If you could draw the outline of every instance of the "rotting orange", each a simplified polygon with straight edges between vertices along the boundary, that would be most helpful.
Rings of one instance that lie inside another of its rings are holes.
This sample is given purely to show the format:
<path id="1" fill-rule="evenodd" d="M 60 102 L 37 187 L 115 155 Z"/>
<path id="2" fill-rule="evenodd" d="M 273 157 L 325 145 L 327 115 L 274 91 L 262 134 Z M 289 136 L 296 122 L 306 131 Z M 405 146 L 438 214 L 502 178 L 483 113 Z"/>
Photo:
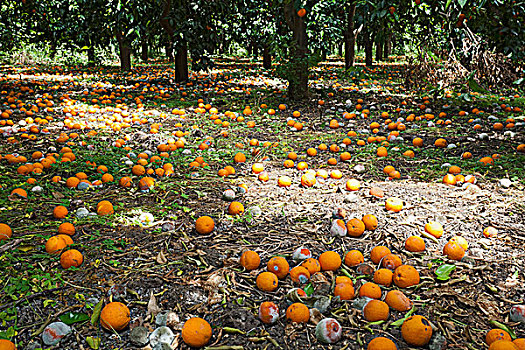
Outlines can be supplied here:
<path id="1" fill-rule="evenodd" d="M 389 269 L 393 271 L 394 270 L 398 267 L 402 265 L 402 261 L 401 257 L 395 254 L 390 253 L 390 254 L 385 255 L 382 260 L 382 266 Z"/>
<path id="2" fill-rule="evenodd" d="M 406 319 L 403 323 L 401 329 L 402 338 L 410 345 L 417 346 L 424 346 L 429 343 L 433 333 L 432 328 L 429 321 L 424 317 L 419 315 L 415 315 Z"/>
<path id="3" fill-rule="evenodd" d="M 283 279 L 288 275 L 290 268 L 289 264 L 285 258 L 278 256 L 274 256 L 276 257 L 273 257 L 268 261 L 267 266 L 268 271 L 274 273 L 279 279 Z"/>
<path id="4" fill-rule="evenodd" d="M 424 228 L 426 232 L 435 237 L 435 238 L 439 238 L 443 235 L 444 231 L 443 227 L 439 222 L 435 221 L 428 221 L 430 222 L 426 223 Z"/>
<path id="5" fill-rule="evenodd" d="M 267 301 L 262 303 L 261 302 L 258 313 L 259 318 L 263 323 L 268 324 L 272 324 L 276 322 L 279 318 L 279 309 L 278 307 L 275 303 Z"/>
<path id="6" fill-rule="evenodd" d="M 371 231 L 373 231 L 377 229 L 378 225 L 378 221 L 376 217 L 372 214 L 368 214 L 363 216 L 362 221 L 364 223 L 366 230 Z"/>
<path id="7" fill-rule="evenodd" d="M 403 200 L 400 199 L 396 197 L 390 197 L 386 200 L 385 205 L 386 211 L 399 212 L 403 209 Z"/>
<path id="8" fill-rule="evenodd" d="M 304 267 L 310 272 L 311 276 L 312 275 L 316 273 L 321 271 L 321 266 L 318 260 L 314 258 L 308 258 L 300 265 Z"/>
<path id="9" fill-rule="evenodd" d="M 290 270 L 290 276 L 293 282 L 303 284 L 308 282 L 310 278 L 310 274 L 308 270 L 305 267 L 301 266 L 296 266 Z"/>
<path id="10" fill-rule="evenodd" d="M 487 345 L 491 345 L 494 342 L 500 340 L 512 341 L 512 339 L 508 332 L 502 329 L 496 328 L 498 329 L 492 329 L 488 332 L 487 332 L 485 340 L 487 344 Z"/>

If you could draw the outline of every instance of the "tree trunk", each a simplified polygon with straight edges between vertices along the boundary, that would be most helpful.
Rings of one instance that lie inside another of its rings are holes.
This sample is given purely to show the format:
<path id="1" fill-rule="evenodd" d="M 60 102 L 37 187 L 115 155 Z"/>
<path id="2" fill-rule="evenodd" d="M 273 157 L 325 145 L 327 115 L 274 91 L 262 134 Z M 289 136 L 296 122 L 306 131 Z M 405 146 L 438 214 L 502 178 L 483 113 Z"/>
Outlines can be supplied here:
<path id="1" fill-rule="evenodd" d="M 355 46 L 356 36 L 354 32 L 354 18 L 356 10 L 356 6 L 355 1 L 352 1 L 349 10 L 347 14 L 347 28 L 344 34 L 345 58 L 345 69 L 349 69 L 350 67 L 354 65 L 355 57 Z"/>
<path id="2" fill-rule="evenodd" d="M 388 34 L 385 40 L 384 47 L 384 53 L 383 51 L 385 61 L 388 61 L 388 57 L 391 55 L 392 51 L 392 33 Z"/>
<path id="3" fill-rule="evenodd" d="M 53 59 L 56 57 L 57 49 L 57 44 L 54 40 L 51 44 L 50 51 L 50 58 Z"/>
<path id="4" fill-rule="evenodd" d="M 87 50 L 88 60 L 88 66 L 94 66 L 96 63 L 96 59 L 95 50 L 93 46 L 91 44 Z"/>
<path id="5" fill-rule="evenodd" d="M 322 48 L 321 51 L 321 59 L 322 61 L 326 61 L 327 59 L 327 50 L 324 48 Z"/>
<path id="6" fill-rule="evenodd" d="M 121 65 L 121 70 L 124 71 L 131 71 L 131 46 L 128 42 L 127 40 L 117 28 L 117 30 L 116 35 L 119 47 L 119 53 Z"/>
<path id="7" fill-rule="evenodd" d="M 169 43 L 165 44 L 165 53 L 167 58 L 170 63 L 174 62 L 173 49 L 173 45 L 170 41 Z"/>
<path id="8" fill-rule="evenodd" d="M 271 69 L 272 65 L 272 57 L 267 44 L 264 44 L 263 49 L 263 68 L 267 69 Z"/>
<path id="9" fill-rule="evenodd" d="M 376 44 L 376 61 L 378 62 L 382 60 L 383 56 L 383 43 L 380 41 L 379 40 Z"/>
<path id="10" fill-rule="evenodd" d="M 185 42 L 181 47 L 177 49 L 175 60 L 175 81 L 179 82 L 188 81 L 188 54 L 187 45 Z"/>
<path id="11" fill-rule="evenodd" d="M 366 28 L 363 33 L 364 42 L 365 56 L 365 62 L 366 66 L 372 66 L 373 64 L 373 39 L 372 39 L 370 34 L 368 28 Z"/>
<path id="12" fill-rule="evenodd" d="M 147 62 L 148 60 L 148 42 L 147 38 L 144 38 L 141 43 L 141 59 L 143 62 Z"/>
<path id="13" fill-rule="evenodd" d="M 164 30 L 168 36 L 168 42 L 165 47 L 166 55 L 170 63 L 173 62 L 173 50 L 174 34 L 174 30 L 169 22 L 169 15 L 171 8 L 171 0 L 163 0 L 163 10 L 159 22 L 161 26 Z"/>
<path id="14" fill-rule="evenodd" d="M 253 42 L 252 45 L 252 54 L 253 58 L 258 58 L 258 46 L 256 42 Z"/>
<path id="15" fill-rule="evenodd" d="M 289 27 L 293 33 L 293 40 L 294 44 L 291 52 L 292 56 L 290 61 L 291 70 L 288 79 L 289 84 L 288 91 L 288 97 L 293 100 L 298 100 L 306 98 L 308 94 L 308 62 L 307 58 L 308 48 L 306 28 L 306 24 L 303 18 L 298 16 L 294 7 L 294 2 L 291 0 L 286 0 L 284 3 L 284 16 Z"/>

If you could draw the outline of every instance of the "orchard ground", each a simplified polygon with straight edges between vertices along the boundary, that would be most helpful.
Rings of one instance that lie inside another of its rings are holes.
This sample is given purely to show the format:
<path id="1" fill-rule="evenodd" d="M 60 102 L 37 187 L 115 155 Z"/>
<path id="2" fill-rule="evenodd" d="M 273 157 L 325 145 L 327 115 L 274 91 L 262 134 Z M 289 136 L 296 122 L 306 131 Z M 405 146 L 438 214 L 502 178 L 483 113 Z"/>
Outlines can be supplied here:
<path id="1" fill-rule="evenodd" d="M 142 325 L 152 330 L 157 327 L 151 313 L 172 310 L 180 321 L 172 327 L 176 337 L 172 346 L 186 348 L 178 331 L 186 320 L 194 315 L 208 320 L 214 332 L 209 345 L 217 349 L 328 348 L 315 338 L 315 323 L 291 324 L 283 315 L 290 302 L 286 295 L 294 287 L 302 287 L 311 296 L 302 300 L 312 308 L 314 300 L 328 300 L 323 316 L 336 318 L 343 327 L 343 338 L 329 348 L 364 349 L 372 338 L 382 335 L 393 339 L 400 349 L 408 348 L 399 329 L 406 312 L 391 311 L 387 321 L 366 322 L 354 301 L 340 301 L 332 292 L 336 275 L 352 277 L 356 293 L 378 267 L 369 260 L 372 247 L 383 244 L 419 271 L 421 282 L 403 291 L 415 305 L 409 314 L 426 315 L 435 330 L 432 340 L 437 349 L 486 349 L 485 334 L 496 325 L 525 337 L 523 325 L 508 319 L 511 306 L 524 303 L 525 177 L 525 126 L 523 90 L 507 89 L 483 94 L 464 91 L 427 92 L 423 87 L 414 92 L 404 87 L 403 57 L 394 62 L 369 68 L 360 66 L 347 75 L 337 59 L 326 61 L 310 74 L 310 99 L 299 103 L 286 100 L 286 86 L 257 63 L 239 58 L 217 60 L 216 70 L 192 74 L 188 83 L 174 84 L 172 67 L 162 61 L 137 66 L 127 75 L 114 68 L 3 66 L 0 78 L 2 141 L 0 150 L 1 222 L 12 227 L 13 236 L 0 242 L 1 287 L 0 330 L 21 349 L 32 343 L 43 347 L 41 335 L 47 325 L 60 320 L 72 325 L 73 331 L 59 343 L 61 348 L 94 348 L 92 337 L 101 339 L 100 349 L 131 349 L 130 329 Z M 297 286 L 288 278 L 280 281 L 276 292 L 259 291 L 254 281 L 272 256 L 284 256 L 293 268 L 301 262 L 292 260 L 292 252 L 301 246 L 310 249 L 314 258 L 331 249 L 343 257 L 348 250 L 360 249 L 368 266 L 342 268 L 313 275 L 309 283 Z M 74 224 L 73 246 L 84 255 L 82 266 L 62 269 L 59 254 L 46 253 L 45 244 L 63 222 Z M 378 218 L 378 228 L 357 238 L 331 235 L 333 212 L 339 208 L 347 210 L 346 220 L 372 214 Z M 131 324 L 117 335 L 100 328 L 96 305 L 101 301 L 122 301 L 131 311 Z M 443 246 L 454 236 L 464 237 L 469 245 L 462 261 L 450 261 L 443 254 Z M 271 327 L 260 322 L 256 311 L 264 300 L 278 304 L 282 318 Z M 247 272 L 238 262 L 244 250 L 254 250 L 261 256 L 261 267 Z M 240 215 L 230 215 L 222 193 L 230 188 L 246 210 Z M 216 228 L 204 236 L 194 231 L 197 217 L 212 216 Z M 406 251 L 405 239 L 420 234 L 427 244 L 424 253 Z M 300 183 L 305 170 L 296 169 L 301 160 L 316 171 L 315 185 Z M 94 214 L 101 200 L 112 202 L 114 214 L 81 216 L 83 209 Z M 445 233 L 438 239 L 423 232 L 428 221 L 441 222 Z M 451 166 L 457 166 L 470 183 L 460 176 L 456 185 L 442 183 Z M 405 204 L 399 213 L 385 210 L 385 198 L 398 196 Z M 69 209 L 65 220 L 53 217 L 53 209 L 60 204 Z M 349 192 L 346 181 L 357 178 L 360 188 Z M 497 235 L 488 238 L 482 234 L 489 225 L 497 229 Z M 290 187 L 278 187 L 279 177 L 290 176 Z M 264 176 L 252 172 L 253 163 L 262 163 Z M 370 194 L 371 187 L 384 190 L 383 199 Z M 298 156 L 288 168 L 283 165 L 293 151 Z M 11 191 L 20 188 L 28 192 L 25 199 Z M 247 157 L 245 162 L 233 161 L 239 151 Z M 385 147 L 387 156 L 379 156 L 378 147 Z M 414 138 L 422 138 L 422 145 L 415 146 Z M 384 172 L 391 165 L 398 173 Z M 330 176 L 337 169 L 343 177 Z M 439 272 L 449 267 L 449 276 Z M 381 287 L 384 293 L 396 287 Z"/>

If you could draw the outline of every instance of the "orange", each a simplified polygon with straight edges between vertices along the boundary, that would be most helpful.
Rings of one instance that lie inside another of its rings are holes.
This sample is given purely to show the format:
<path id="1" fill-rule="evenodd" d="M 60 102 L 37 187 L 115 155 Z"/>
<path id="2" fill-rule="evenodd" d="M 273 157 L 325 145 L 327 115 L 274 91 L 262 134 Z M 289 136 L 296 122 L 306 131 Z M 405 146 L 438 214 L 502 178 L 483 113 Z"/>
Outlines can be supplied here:
<path id="1" fill-rule="evenodd" d="M 359 237 L 363 234 L 365 230 L 365 226 L 364 222 L 356 218 L 353 218 L 347 222 L 347 232 L 349 236 L 354 237 Z"/>
<path id="2" fill-rule="evenodd" d="M 114 209 L 112 203 L 106 200 L 103 200 L 97 204 L 97 214 L 101 216 L 105 216 L 110 215 L 114 213 Z"/>
<path id="3" fill-rule="evenodd" d="M 355 293 L 352 280 L 349 278 L 345 276 L 341 276 L 336 278 L 336 284 L 334 290 L 334 296 L 338 297 L 342 300 L 350 300 L 354 298 Z M 342 277 L 346 277 L 343 280 Z"/>
<path id="4" fill-rule="evenodd" d="M 123 330 L 129 324 L 130 320 L 130 311 L 127 306 L 122 303 L 118 302 L 111 302 L 105 306 L 102 310 L 100 314 L 100 322 L 103 327 L 108 330 L 113 331 L 111 330 L 119 331 Z"/>
<path id="5" fill-rule="evenodd" d="M 264 171 L 264 165 L 261 163 L 254 163 L 252 166 L 252 171 L 254 174 L 258 174 Z"/>
<path id="6" fill-rule="evenodd" d="M 368 302 L 363 309 L 363 315 L 365 319 L 370 322 L 374 322 L 383 320 L 387 320 L 389 316 L 389 306 L 385 302 L 378 300 L 373 299 Z"/>
<path id="7" fill-rule="evenodd" d="M 307 174 L 303 174 L 301 178 L 301 185 L 304 187 L 312 187 L 314 184 L 315 186 L 316 180 L 315 175 L 310 173 L 305 173 Z"/>
<path id="8" fill-rule="evenodd" d="M 356 191 L 360 189 L 360 183 L 358 180 L 354 179 L 351 179 L 346 182 L 346 189 L 349 191 Z"/>
<path id="9" fill-rule="evenodd" d="M 424 317 L 419 315 L 415 315 L 410 317 L 403 322 L 401 329 L 401 333 L 404 340 L 409 344 L 415 346 L 424 346 L 429 343 L 433 333 L 432 328 L 428 320 Z"/>
<path id="10" fill-rule="evenodd" d="M 301 303 L 293 303 L 287 308 L 286 313 L 286 319 L 296 323 L 306 323 L 310 320 L 310 315 L 309 310 L 307 306 Z"/>
<path id="11" fill-rule="evenodd" d="M 508 332 L 502 329 L 491 329 L 486 335 L 485 342 L 486 340 L 487 345 L 491 345 L 494 341 L 501 340 L 512 341 L 512 339 Z"/>
<path id="12" fill-rule="evenodd" d="M 373 339 L 368 343 L 367 350 L 398 350 L 398 349 L 394 342 L 391 340 L 387 338 L 383 337 L 377 337 Z"/>
<path id="13" fill-rule="evenodd" d="M 244 153 L 238 152 L 239 153 L 235 154 L 234 159 L 235 163 L 242 163 L 246 162 L 246 155 L 245 157 Z"/>
<path id="14" fill-rule="evenodd" d="M 422 138 L 417 137 L 413 139 L 413 146 L 418 147 L 422 147 L 424 142 Z"/>
<path id="15" fill-rule="evenodd" d="M 424 239 L 418 236 L 410 236 L 405 242 L 405 249 L 410 252 L 421 252 L 425 251 L 425 244 Z"/>
<path id="16" fill-rule="evenodd" d="M 61 266 L 65 269 L 67 269 L 73 266 L 75 267 L 79 267 L 83 262 L 83 256 L 79 251 L 75 249 L 71 249 L 61 254 L 60 260 Z"/>
<path id="17" fill-rule="evenodd" d="M 205 320 L 201 318 L 197 317 L 193 317 L 186 321 L 183 326 L 181 335 L 184 342 L 189 346 L 199 348 L 204 346 L 209 343 L 212 336 L 212 329 L 209 323 Z"/>
<path id="18" fill-rule="evenodd" d="M 341 265 L 342 261 L 340 255 L 337 253 L 333 251 L 326 251 L 320 255 L 319 260 L 320 265 L 322 270 L 325 271 L 334 271 L 338 269 Z"/>
<path id="19" fill-rule="evenodd" d="M 393 279 L 394 284 L 400 288 L 406 288 L 415 285 L 419 284 L 420 280 L 420 276 L 418 271 L 412 266 L 408 265 L 401 265 L 394 270 Z"/>
<path id="20" fill-rule="evenodd" d="M 362 253 L 358 250 L 351 250 L 345 255 L 344 260 L 345 265 L 352 267 L 356 266 L 364 262 L 364 258 Z"/>
<path id="21" fill-rule="evenodd" d="M 372 214 L 368 214 L 364 216 L 363 215 L 362 222 L 364 223 L 366 230 L 371 231 L 372 231 L 376 230 L 378 226 L 378 222 L 377 218 L 373 215 Z"/>
<path id="22" fill-rule="evenodd" d="M 513 343 L 517 348 L 519 350 L 525 350 L 525 338 L 518 338 L 514 340 Z"/>
<path id="23" fill-rule="evenodd" d="M 374 299 L 380 299 L 382 294 L 381 289 L 378 285 L 372 282 L 366 282 L 360 287 L 359 292 L 359 296 L 364 297 L 366 297 Z"/>
<path id="24" fill-rule="evenodd" d="M 207 216 L 201 216 L 196 220 L 195 224 L 195 228 L 198 233 L 203 235 L 208 234 L 212 232 L 215 226 L 214 220 L 211 217 Z"/>
<path id="25" fill-rule="evenodd" d="M 388 152 L 386 148 L 382 146 L 377 149 L 377 156 L 380 157 L 386 157 L 388 154 Z"/>
<path id="26" fill-rule="evenodd" d="M 274 257 L 273 257 L 268 261 L 267 266 L 268 271 L 274 273 L 279 279 L 283 279 L 288 275 L 290 268 L 290 267 L 286 259 L 282 257 L 276 256 Z"/>
<path id="27" fill-rule="evenodd" d="M 66 217 L 68 214 L 68 210 L 66 207 L 59 205 L 60 206 L 56 206 L 53 211 L 53 216 L 58 219 L 62 219 Z"/>
<path id="28" fill-rule="evenodd" d="M 386 256 L 391 253 L 390 249 L 385 246 L 377 246 L 372 249 L 370 253 L 371 257 L 370 258 L 374 264 L 379 264 L 382 259 Z"/>
<path id="29" fill-rule="evenodd" d="M 397 311 L 402 312 L 407 311 L 411 309 L 413 304 L 411 300 L 407 297 L 406 297 L 404 293 L 398 290 L 390 290 L 387 294 L 384 300 L 390 307 Z"/>
<path id="30" fill-rule="evenodd" d="M 311 276 L 312 275 L 316 273 L 321 271 L 321 266 L 318 260 L 313 258 L 308 258 L 300 265 L 304 267 L 310 272 Z"/>
<path id="31" fill-rule="evenodd" d="M 272 292 L 276 290 L 278 286 L 278 279 L 276 275 L 274 273 L 270 272 L 262 272 L 257 276 L 256 280 L 256 284 L 259 289 L 263 291 L 270 292 Z"/>
<path id="32" fill-rule="evenodd" d="M 16 350 L 16 348 L 14 343 L 8 340 L 4 339 L 0 339 L 0 350 Z"/>
<path id="33" fill-rule="evenodd" d="M 504 340 L 498 340 L 494 342 L 489 346 L 489 350 L 519 350 L 518 346 L 514 343 L 512 341 Z"/>
<path id="34" fill-rule="evenodd" d="M 393 274 L 391 270 L 383 268 L 376 270 L 374 274 L 373 279 L 376 284 L 381 285 L 388 287 L 392 284 Z"/>
<path id="35" fill-rule="evenodd" d="M 281 187 L 287 187 L 291 186 L 291 182 L 292 182 L 291 178 L 287 176 L 282 176 L 278 178 L 278 186 Z"/>
<path id="36" fill-rule="evenodd" d="M 257 269 L 259 267 L 260 263 L 260 259 L 259 254 L 254 251 L 249 250 L 244 252 L 241 256 L 240 260 L 240 264 L 248 271 Z"/>
<path id="37" fill-rule="evenodd" d="M 76 230 L 75 229 L 74 225 L 68 222 L 63 222 L 58 228 L 58 233 L 61 234 L 66 234 L 70 236 L 74 235 Z"/>
<path id="38" fill-rule="evenodd" d="M 444 247 L 443 250 L 443 254 L 447 256 L 448 259 L 460 261 L 463 257 L 465 254 L 465 250 L 456 242 L 449 241 Z"/>
<path id="39" fill-rule="evenodd" d="M 1 223 L 0 224 L 0 242 L 9 238 L 12 237 L 12 230 L 9 225 Z"/>
<path id="40" fill-rule="evenodd" d="M 47 253 L 52 254 L 58 254 L 58 253 L 69 245 L 73 244 L 73 241 L 70 236 L 62 234 L 58 234 L 60 235 L 53 236 L 48 239 L 45 245 L 45 249 Z"/>
<path id="41" fill-rule="evenodd" d="M 243 213 L 244 211 L 244 207 L 240 202 L 234 201 L 232 202 L 231 202 L 228 208 L 228 214 L 233 215 L 238 215 Z"/>

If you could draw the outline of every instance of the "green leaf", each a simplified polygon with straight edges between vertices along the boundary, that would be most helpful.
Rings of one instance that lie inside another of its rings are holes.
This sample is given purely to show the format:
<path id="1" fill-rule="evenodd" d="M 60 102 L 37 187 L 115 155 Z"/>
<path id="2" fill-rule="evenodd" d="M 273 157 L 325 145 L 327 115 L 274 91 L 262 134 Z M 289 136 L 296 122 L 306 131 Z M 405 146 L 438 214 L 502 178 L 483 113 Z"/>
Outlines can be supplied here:
<path id="1" fill-rule="evenodd" d="M 99 349 L 101 341 L 101 339 L 99 338 L 95 338 L 90 336 L 86 338 L 86 341 L 90 347 L 90 348 L 95 350 Z"/>
<path id="2" fill-rule="evenodd" d="M 435 274 L 437 275 L 437 279 L 443 281 L 450 279 L 450 274 L 456 269 L 456 265 L 446 264 L 445 264 L 440 266 L 436 269 Z"/>
<path id="3" fill-rule="evenodd" d="M 78 312 L 69 312 L 60 316 L 59 319 L 64 323 L 68 325 L 70 325 L 74 323 L 83 322 L 89 320 L 90 318 L 87 314 Z"/>
<path id="4" fill-rule="evenodd" d="M 392 326 L 398 327 L 402 325 L 406 319 L 410 317 L 415 311 L 416 309 L 414 305 L 411 310 L 408 311 L 404 317 L 395 321 L 390 324 Z"/>
<path id="5" fill-rule="evenodd" d="M 467 0 L 458 0 L 458 2 L 461 8 L 463 8 L 467 2 Z"/>
<path id="6" fill-rule="evenodd" d="M 484 88 L 476 81 L 472 78 L 468 80 L 468 82 L 469 88 L 473 91 L 481 93 L 488 93 L 488 91 Z"/>
<path id="7" fill-rule="evenodd" d="M 447 0 L 447 2 L 445 8 L 448 9 L 448 8 L 452 2 L 452 0 Z"/>
<path id="8" fill-rule="evenodd" d="M 309 284 L 305 287 L 303 289 L 308 297 L 309 297 L 313 294 L 314 290 L 313 286 L 311 283 Z"/>
<path id="9" fill-rule="evenodd" d="M 521 85 L 524 81 L 525 83 L 525 78 L 521 78 L 517 80 L 512 83 L 514 85 Z"/>
<path id="10" fill-rule="evenodd" d="M 91 323 L 94 327 L 97 322 L 98 322 L 102 308 L 103 304 L 103 299 L 101 299 L 97 304 L 94 309 L 91 318 Z"/>

